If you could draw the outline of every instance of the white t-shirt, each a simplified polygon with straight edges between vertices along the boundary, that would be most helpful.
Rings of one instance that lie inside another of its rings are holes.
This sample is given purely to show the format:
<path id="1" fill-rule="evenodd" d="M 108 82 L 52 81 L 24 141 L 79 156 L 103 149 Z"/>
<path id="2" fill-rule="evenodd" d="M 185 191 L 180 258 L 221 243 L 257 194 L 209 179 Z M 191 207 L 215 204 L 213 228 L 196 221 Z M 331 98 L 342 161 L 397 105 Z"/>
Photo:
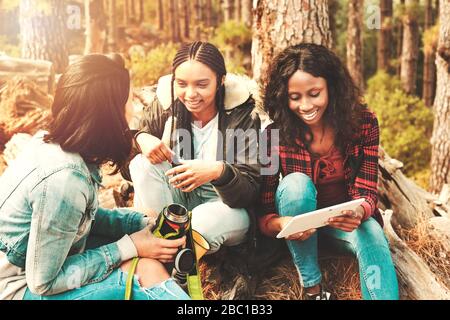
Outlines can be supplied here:
<path id="1" fill-rule="evenodd" d="M 194 121 L 191 125 L 193 134 L 193 142 L 194 154 L 193 159 L 205 160 L 210 161 L 216 161 L 217 154 L 218 128 L 219 120 L 218 112 L 213 119 L 207 123 L 207 125 L 201 128 L 197 126 Z"/>

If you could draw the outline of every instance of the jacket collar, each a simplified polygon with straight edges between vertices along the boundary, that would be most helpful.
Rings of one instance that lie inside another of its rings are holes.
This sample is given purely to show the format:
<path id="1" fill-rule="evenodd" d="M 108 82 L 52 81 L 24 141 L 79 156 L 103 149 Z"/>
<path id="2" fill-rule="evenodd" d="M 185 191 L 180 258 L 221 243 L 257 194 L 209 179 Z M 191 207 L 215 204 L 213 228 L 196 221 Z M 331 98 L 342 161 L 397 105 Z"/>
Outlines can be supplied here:
<path id="1" fill-rule="evenodd" d="M 229 111 L 245 103 L 253 94 L 254 97 L 257 93 L 258 89 L 256 82 L 246 76 L 227 73 L 224 84 L 225 86 L 225 99 L 224 103 L 226 111 Z M 164 110 L 170 109 L 171 99 L 170 91 L 171 85 L 172 74 L 168 74 L 159 79 L 156 92 L 157 97 Z"/>

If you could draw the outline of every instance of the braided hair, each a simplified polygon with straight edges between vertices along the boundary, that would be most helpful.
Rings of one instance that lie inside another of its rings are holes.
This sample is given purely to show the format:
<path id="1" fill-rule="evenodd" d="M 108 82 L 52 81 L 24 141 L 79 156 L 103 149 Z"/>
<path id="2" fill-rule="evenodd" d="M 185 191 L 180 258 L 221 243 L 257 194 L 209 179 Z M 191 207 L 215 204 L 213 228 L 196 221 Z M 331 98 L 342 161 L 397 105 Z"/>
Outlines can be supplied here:
<path id="1" fill-rule="evenodd" d="M 179 129 L 187 130 L 189 133 L 191 150 L 193 150 L 192 132 L 191 121 L 192 121 L 191 114 L 183 103 L 179 99 L 175 99 L 174 94 L 175 71 L 184 62 L 192 60 L 202 63 L 208 67 L 216 74 L 217 80 L 217 89 L 215 97 L 215 104 L 219 113 L 224 110 L 225 88 L 221 81 L 226 74 L 226 70 L 224 58 L 217 47 L 207 42 L 196 41 L 191 43 L 183 45 L 178 51 L 173 59 L 172 68 L 171 91 L 171 108 L 173 119 L 177 119 L 175 125 L 175 121 L 172 121 L 171 128 L 171 134 L 170 147 L 173 148 L 174 132 Z M 180 154 L 181 157 L 186 157 L 186 154 Z M 178 143 L 182 142 L 181 137 Z"/>

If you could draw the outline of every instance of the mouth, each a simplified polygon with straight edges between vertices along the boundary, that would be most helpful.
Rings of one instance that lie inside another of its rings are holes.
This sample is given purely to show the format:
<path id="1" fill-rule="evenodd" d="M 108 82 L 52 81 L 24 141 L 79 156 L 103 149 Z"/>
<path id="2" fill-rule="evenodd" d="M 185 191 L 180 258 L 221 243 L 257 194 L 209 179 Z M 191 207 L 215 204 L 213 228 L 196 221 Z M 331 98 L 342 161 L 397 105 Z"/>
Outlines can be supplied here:
<path id="1" fill-rule="evenodd" d="M 320 110 L 316 109 L 314 111 L 307 113 L 300 113 L 301 117 L 307 121 L 309 121 L 314 120 L 317 115 L 318 115 L 319 111 Z"/>
<path id="2" fill-rule="evenodd" d="M 196 100 L 198 101 L 185 101 L 185 104 L 190 107 L 196 107 L 200 105 L 202 101 L 200 100 Z"/>

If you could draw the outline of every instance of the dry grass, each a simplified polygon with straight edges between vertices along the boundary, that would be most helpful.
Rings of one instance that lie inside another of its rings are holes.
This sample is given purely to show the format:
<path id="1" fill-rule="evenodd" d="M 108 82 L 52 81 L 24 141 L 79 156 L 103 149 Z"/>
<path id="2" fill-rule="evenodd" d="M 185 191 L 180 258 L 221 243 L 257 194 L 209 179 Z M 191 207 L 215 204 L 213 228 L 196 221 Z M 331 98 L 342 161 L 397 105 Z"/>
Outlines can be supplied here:
<path id="1" fill-rule="evenodd" d="M 323 276 L 323 284 L 332 294 L 335 300 L 357 300 L 361 299 L 358 266 L 356 260 L 352 257 L 344 256 L 338 257 L 324 257 L 319 260 Z M 300 284 L 298 273 L 290 257 L 285 257 L 278 265 L 273 267 L 265 276 L 263 280 L 258 284 L 254 298 L 262 300 L 303 300 L 303 289 Z M 220 290 L 217 284 L 208 280 L 213 272 L 210 264 L 200 263 L 200 270 L 203 281 L 203 288 L 205 299 L 216 300 L 220 298 Z"/>
<path id="2" fill-rule="evenodd" d="M 447 251 L 443 245 L 440 239 L 433 235 L 432 229 L 425 219 L 421 219 L 415 228 L 407 231 L 403 230 L 399 231 L 399 235 L 416 254 L 423 259 L 430 269 L 436 276 L 438 281 L 450 288 L 450 252 Z"/>

